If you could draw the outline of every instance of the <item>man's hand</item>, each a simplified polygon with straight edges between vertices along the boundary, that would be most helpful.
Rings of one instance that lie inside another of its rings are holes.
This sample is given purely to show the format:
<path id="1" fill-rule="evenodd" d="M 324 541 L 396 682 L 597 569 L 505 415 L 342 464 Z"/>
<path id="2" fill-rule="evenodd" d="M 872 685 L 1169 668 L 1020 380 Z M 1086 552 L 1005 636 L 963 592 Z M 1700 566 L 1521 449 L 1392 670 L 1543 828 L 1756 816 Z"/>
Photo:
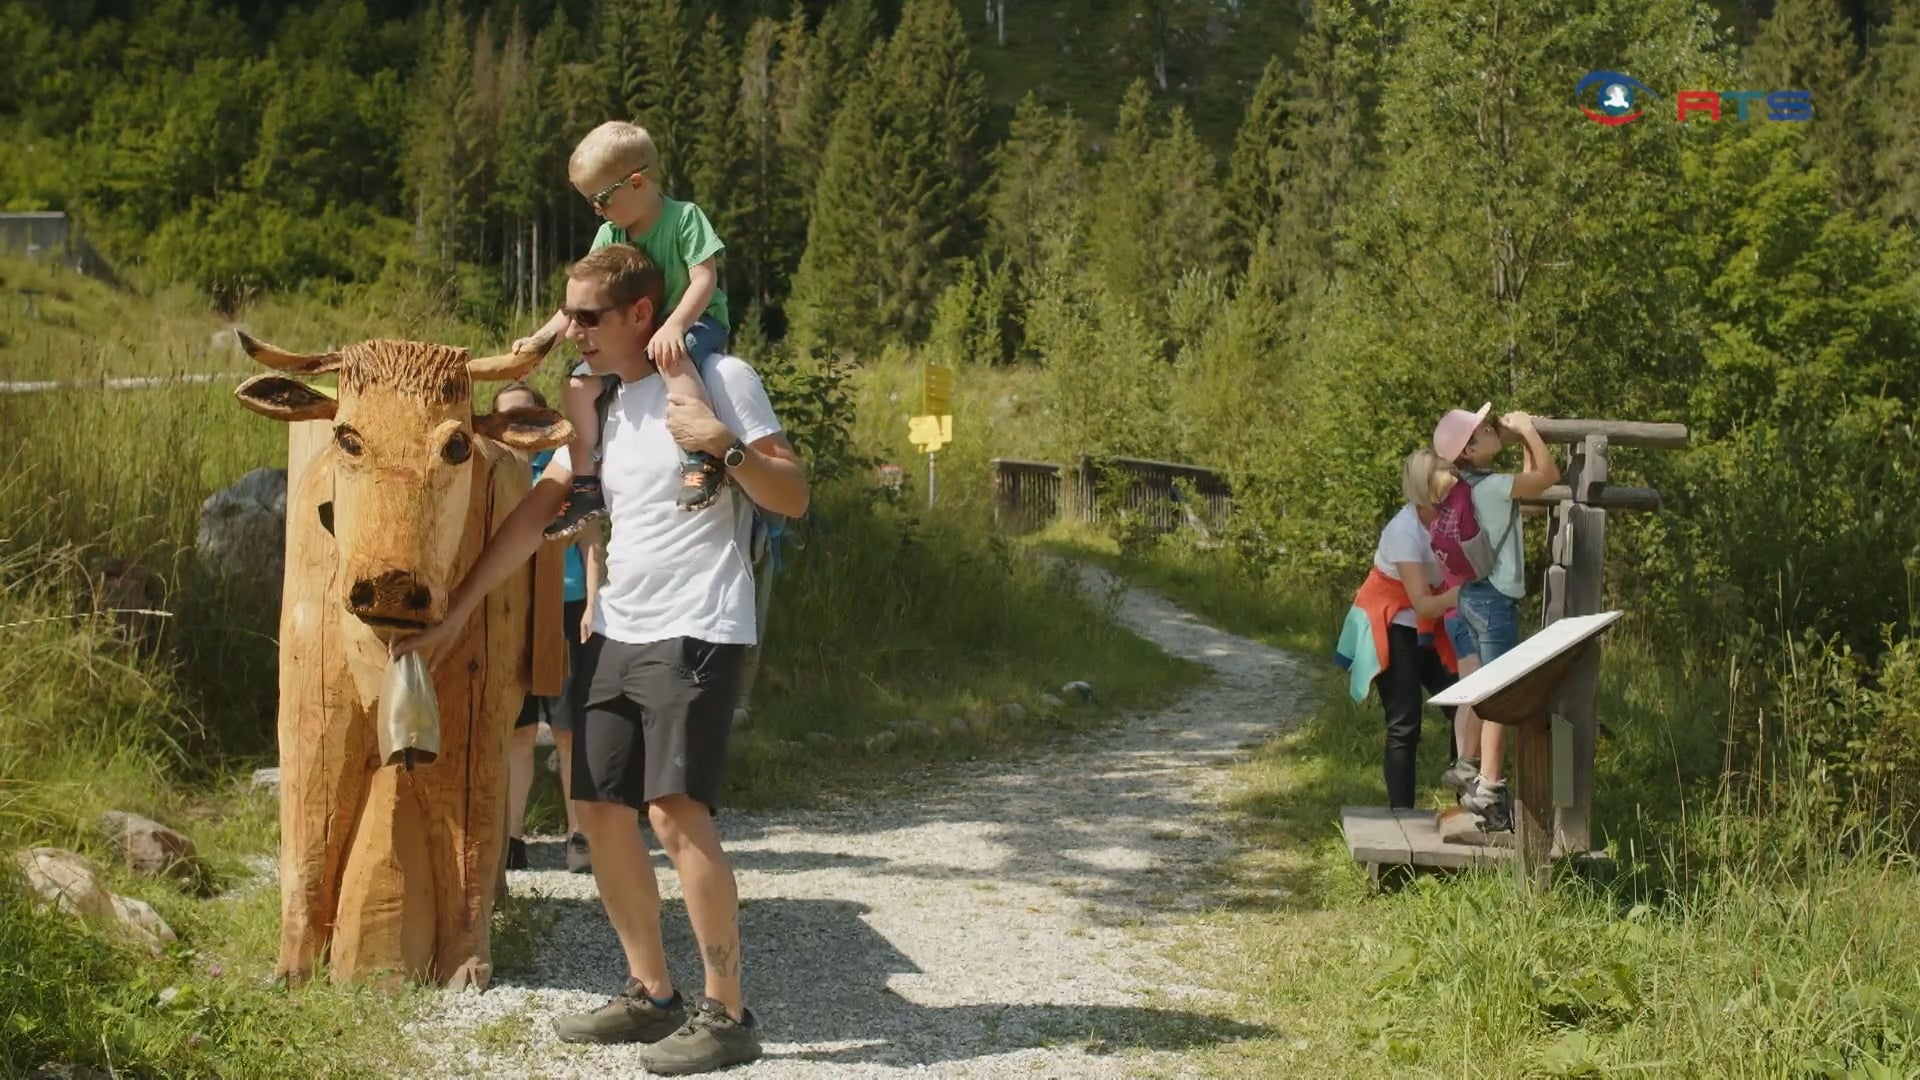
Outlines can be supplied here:
<path id="1" fill-rule="evenodd" d="M 736 435 L 723 425 L 707 405 L 695 399 L 671 394 L 665 418 L 668 429 L 678 445 L 687 450 L 705 452 L 715 457 L 721 457 L 736 441 Z"/>
<path id="2" fill-rule="evenodd" d="M 677 373 L 681 364 L 690 364 L 691 360 L 684 342 L 689 327 L 670 317 L 654 335 L 647 347 L 647 355 L 663 373 Z"/>
<path id="3" fill-rule="evenodd" d="M 421 632 L 390 640 L 389 655 L 395 659 L 414 652 L 419 652 L 424 663 L 431 668 L 438 653 L 453 643 L 459 629 L 465 623 L 464 619 L 456 621 L 450 618 Z"/>

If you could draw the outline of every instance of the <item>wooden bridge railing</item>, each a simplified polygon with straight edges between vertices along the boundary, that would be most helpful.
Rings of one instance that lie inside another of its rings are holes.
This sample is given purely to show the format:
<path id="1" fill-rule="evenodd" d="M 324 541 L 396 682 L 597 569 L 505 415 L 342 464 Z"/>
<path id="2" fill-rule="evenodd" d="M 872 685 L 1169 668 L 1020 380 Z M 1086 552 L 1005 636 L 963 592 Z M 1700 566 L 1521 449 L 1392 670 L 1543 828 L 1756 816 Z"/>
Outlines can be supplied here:
<path id="1" fill-rule="evenodd" d="M 1206 528 L 1224 522 L 1231 509 L 1231 488 L 1221 474 L 1199 466 L 1123 457 L 1094 458 L 1082 455 L 1072 468 L 1058 463 L 1001 458 L 992 459 L 995 522 L 998 527 L 1014 531 L 1034 530 L 1062 517 L 1096 524 L 1115 514 L 1139 516 L 1158 532 L 1171 532 L 1187 524 Z M 1192 499 L 1182 492 L 1182 487 L 1192 490 Z"/>

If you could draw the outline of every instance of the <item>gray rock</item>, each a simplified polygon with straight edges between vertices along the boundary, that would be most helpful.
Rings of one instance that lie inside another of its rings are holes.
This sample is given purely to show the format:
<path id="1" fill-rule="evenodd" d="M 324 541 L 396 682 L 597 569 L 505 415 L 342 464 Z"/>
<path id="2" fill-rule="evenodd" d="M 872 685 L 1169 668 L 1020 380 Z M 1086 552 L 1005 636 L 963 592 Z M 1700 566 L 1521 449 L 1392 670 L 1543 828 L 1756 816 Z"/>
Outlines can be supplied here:
<path id="1" fill-rule="evenodd" d="M 132 870 L 148 877 L 165 875 L 190 880 L 197 876 L 194 863 L 196 852 L 192 840 L 175 830 L 145 817 L 122 811 L 111 811 L 104 813 L 99 823 L 100 831 Z"/>
<path id="2" fill-rule="evenodd" d="M 894 731 L 886 730 L 877 733 L 869 737 L 866 742 L 866 747 L 870 753 L 886 753 L 894 749 L 898 742 L 898 736 Z"/>
<path id="3" fill-rule="evenodd" d="M 797 741 L 789 740 L 780 740 L 776 745 L 784 752 L 792 754 L 804 753 L 807 748 L 805 744 Z"/>
<path id="4" fill-rule="evenodd" d="M 280 769 L 276 767 L 258 769 L 253 773 L 249 785 L 251 791 L 262 792 L 277 796 L 280 788 Z"/>
<path id="5" fill-rule="evenodd" d="M 819 731 L 807 732 L 804 737 L 806 744 L 818 748 L 827 748 L 834 745 L 835 739 L 830 733 Z"/>
<path id="6" fill-rule="evenodd" d="M 973 726 L 968 717 L 963 715 L 958 715 L 949 719 L 944 730 L 947 734 L 958 737 L 971 734 Z"/>
<path id="7" fill-rule="evenodd" d="M 1041 694 L 1038 700 L 1038 711 L 1044 716 L 1053 714 L 1064 706 L 1062 699 L 1052 694 Z"/>
<path id="8" fill-rule="evenodd" d="M 202 503 L 196 549 L 203 564 L 228 584 L 270 589 L 276 599 L 284 570 L 287 476 L 286 469 L 263 467 L 248 472 L 232 485 L 211 495 Z"/>
<path id="9" fill-rule="evenodd" d="M 1060 696 L 1067 701 L 1082 702 L 1091 702 L 1094 698 L 1094 689 L 1090 683 L 1081 680 L 1077 680 L 1066 683 L 1061 687 Z"/>
<path id="10" fill-rule="evenodd" d="M 145 902 L 113 894 L 101 884 L 99 869 L 79 854 L 55 848 L 32 848 L 15 853 L 15 861 L 24 874 L 30 890 L 59 912 L 114 924 L 118 932 L 143 945 L 157 956 L 165 944 L 177 940 L 177 936 L 152 907 Z"/>
<path id="11" fill-rule="evenodd" d="M 1001 705 L 996 711 L 996 718 L 1010 723 L 1018 723 L 1028 719 L 1029 713 L 1025 706 L 1015 701 Z"/>

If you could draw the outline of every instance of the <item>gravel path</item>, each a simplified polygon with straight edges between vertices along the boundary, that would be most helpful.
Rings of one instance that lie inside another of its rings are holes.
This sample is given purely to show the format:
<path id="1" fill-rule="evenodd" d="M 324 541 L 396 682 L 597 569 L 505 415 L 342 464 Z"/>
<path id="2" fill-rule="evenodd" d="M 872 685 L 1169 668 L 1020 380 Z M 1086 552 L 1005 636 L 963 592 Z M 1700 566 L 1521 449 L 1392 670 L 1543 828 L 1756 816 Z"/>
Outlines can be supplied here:
<path id="1" fill-rule="evenodd" d="M 1018 762 L 928 772 L 912 785 L 921 795 L 832 810 L 723 815 L 721 826 L 740 881 L 747 998 L 761 1020 L 766 1058 L 727 1075 L 749 1078 L 894 1076 L 1009 1077 L 1104 1077 L 1181 1074 L 1181 1051 L 1254 1033 L 1227 1015 L 1230 1004 L 1203 988 L 1186 986 L 1173 946 L 1182 939 L 1176 919 L 1199 904 L 1203 890 L 1185 888 L 1191 874 L 1228 851 L 1210 808 L 1241 749 L 1300 715 L 1306 680 L 1288 654 L 1214 630 L 1149 592 L 1130 589 L 1087 567 L 1086 583 L 1101 596 L 1119 591 L 1119 619 L 1167 652 L 1208 664 L 1216 676 L 1172 707 Z M 415 1031 L 447 1076 L 599 1077 L 643 1075 L 631 1047 L 587 1048 L 558 1043 L 547 1022 L 558 1013 L 597 1006 L 625 979 L 621 955 L 589 875 L 565 874 L 558 839 L 530 844 L 535 869 L 509 875 L 515 894 L 544 894 L 536 908 L 554 923 L 531 970 L 500 978 L 486 994 L 446 995 Z M 667 951 L 682 985 L 698 987 L 698 959 L 670 865 L 656 853 L 666 905 Z"/>

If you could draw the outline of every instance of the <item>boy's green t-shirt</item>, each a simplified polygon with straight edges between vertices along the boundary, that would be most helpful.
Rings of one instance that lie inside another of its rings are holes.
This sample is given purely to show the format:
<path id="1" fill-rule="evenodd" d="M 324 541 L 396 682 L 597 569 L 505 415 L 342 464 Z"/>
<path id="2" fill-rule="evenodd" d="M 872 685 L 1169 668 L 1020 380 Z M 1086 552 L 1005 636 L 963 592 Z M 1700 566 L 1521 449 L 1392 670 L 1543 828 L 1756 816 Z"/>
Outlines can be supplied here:
<path id="1" fill-rule="evenodd" d="M 629 243 L 640 247 L 663 271 L 668 313 L 677 308 L 690 284 L 690 268 L 723 251 L 724 246 L 705 215 L 696 204 L 663 197 L 660 217 L 644 235 L 636 239 L 611 221 L 603 222 L 589 250 L 596 250 L 615 243 Z M 716 281 L 714 293 L 703 314 L 730 330 L 727 297 Z"/>

